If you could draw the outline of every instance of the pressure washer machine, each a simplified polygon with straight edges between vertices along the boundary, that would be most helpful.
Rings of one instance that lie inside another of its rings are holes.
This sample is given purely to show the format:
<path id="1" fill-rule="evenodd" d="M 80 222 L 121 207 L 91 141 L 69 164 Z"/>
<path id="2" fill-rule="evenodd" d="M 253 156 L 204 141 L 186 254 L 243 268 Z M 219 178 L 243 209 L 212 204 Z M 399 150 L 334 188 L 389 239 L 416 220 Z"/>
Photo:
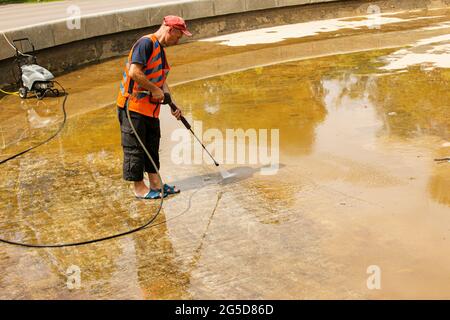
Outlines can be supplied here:
<path id="1" fill-rule="evenodd" d="M 55 96 L 59 96 L 59 90 L 54 87 L 54 77 L 52 73 L 43 67 L 38 65 L 35 53 L 35 48 L 29 38 L 13 39 L 13 45 L 15 49 L 15 62 L 18 66 L 19 74 L 17 81 L 19 88 L 18 92 L 21 99 L 26 99 L 29 92 L 33 92 L 37 99 L 43 99 L 48 93 L 52 93 Z M 24 47 L 32 50 L 27 51 L 23 50 Z"/>

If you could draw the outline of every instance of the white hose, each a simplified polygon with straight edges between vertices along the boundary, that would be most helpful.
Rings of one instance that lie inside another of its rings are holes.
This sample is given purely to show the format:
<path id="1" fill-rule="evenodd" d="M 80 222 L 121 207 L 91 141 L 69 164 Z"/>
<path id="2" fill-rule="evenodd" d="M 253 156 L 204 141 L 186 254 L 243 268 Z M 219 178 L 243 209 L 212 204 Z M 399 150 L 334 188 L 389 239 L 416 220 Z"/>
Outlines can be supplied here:
<path id="1" fill-rule="evenodd" d="M 17 47 L 15 47 L 13 43 L 12 44 L 10 40 L 9 40 L 4 32 L 2 32 L 2 34 L 5 39 L 9 45 L 13 50 L 18 52 L 20 54 L 24 56 L 33 57 L 32 55 L 22 53 L 22 52 L 17 49 Z"/>
<path id="2" fill-rule="evenodd" d="M 7 37 L 5 33 L 3 31 L 2 34 L 9 45 L 15 50 L 16 50 L 16 48 L 10 41 Z"/>

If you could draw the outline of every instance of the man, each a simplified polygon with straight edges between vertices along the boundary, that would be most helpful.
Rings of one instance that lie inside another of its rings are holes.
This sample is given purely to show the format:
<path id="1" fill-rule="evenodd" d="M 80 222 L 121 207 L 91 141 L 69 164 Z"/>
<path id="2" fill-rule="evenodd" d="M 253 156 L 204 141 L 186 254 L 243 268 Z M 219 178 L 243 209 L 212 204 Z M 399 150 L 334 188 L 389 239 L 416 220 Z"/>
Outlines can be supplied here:
<path id="1" fill-rule="evenodd" d="M 121 130 L 121 142 L 124 154 L 123 171 L 123 176 L 125 180 L 134 182 L 134 190 L 136 198 L 147 199 L 158 199 L 162 196 L 181 192 L 175 186 L 161 185 L 155 169 L 133 132 L 127 117 L 126 108 L 130 110 L 130 117 L 136 131 L 159 169 L 159 154 L 160 132 L 159 116 L 161 104 L 164 100 L 164 93 L 170 101 L 170 93 L 166 81 L 170 68 L 165 55 L 164 47 L 176 45 L 183 35 L 189 36 L 193 35 L 187 29 L 185 21 L 181 17 L 175 16 L 166 16 L 162 24 L 156 33 L 144 36 L 135 43 L 130 51 L 124 72 L 117 101 L 118 109 L 118 114 Z M 150 187 L 145 184 L 143 178 L 144 170 L 148 175 Z M 179 120 L 182 114 L 179 109 L 171 113 Z M 151 96 L 144 92 L 149 91 Z"/>

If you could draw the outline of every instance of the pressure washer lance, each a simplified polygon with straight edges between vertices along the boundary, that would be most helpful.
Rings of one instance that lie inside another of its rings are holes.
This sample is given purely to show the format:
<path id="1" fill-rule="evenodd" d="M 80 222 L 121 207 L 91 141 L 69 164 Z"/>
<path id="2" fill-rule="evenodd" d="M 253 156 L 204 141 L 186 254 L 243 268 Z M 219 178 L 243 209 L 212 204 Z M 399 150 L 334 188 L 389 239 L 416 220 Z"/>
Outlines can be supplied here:
<path id="1" fill-rule="evenodd" d="M 191 133 L 201 145 L 213 161 L 216 167 L 220 166 L 217 162 L 201 141 L 194 132 L 190 124 L 185 118 L 186 117 L 182 116 L 181 115 L 180 120 L 183 124 Z M 172 100 L 170 94 L 171 93 L 164 93 L 164 99 L 161 104 L 168 104 L 173 112 L 177 111 L 179 109 L 176 105 Z M 235 173 L 231 173 L 224 169 L 220 169 L 220 173 L 223 179 L 231 178 L 231 177 L 235 176 Z M 151 98 L 151 92 L 147 91 L 140 91 L 137 93 L 141 93 L 148 94 Z"/>
<path id="2" fill-rule="evenodd" d="M 214 158 L 206 148 L 204 145 L 196 135 L 193 131 L 190 124 L 184 117 L 185 116 L 181 116 L 180 119 L 180 120 L 184 125 L 192 134 L 194 136 L 214 162 L 215 166 L 219 166 L 219 165 Z M 178 108 L 175 104 L 175 103 L 171 101 L 172 102 L 168 103 L 172 111 L 174 112 L 178 110 Z M 165 93 L 165 100 L 167 95 L 169 94 Z"/>

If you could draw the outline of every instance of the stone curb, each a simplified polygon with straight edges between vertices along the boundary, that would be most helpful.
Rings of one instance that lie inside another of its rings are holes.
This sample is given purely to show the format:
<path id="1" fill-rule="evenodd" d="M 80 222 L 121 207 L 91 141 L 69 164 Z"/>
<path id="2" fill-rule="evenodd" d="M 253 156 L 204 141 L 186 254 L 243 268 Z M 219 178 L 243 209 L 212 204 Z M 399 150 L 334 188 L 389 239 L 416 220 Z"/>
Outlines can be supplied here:
<path id="1" fill-rule="evenodd" d="M 164 4 L 151 5 L 137 9 L 119 10 L 85 16 L 81 17 L 79 25 L 69 18 L 13 30 L 9 30 L 4 32 L 9 40 L 27 37 L 34 43 L 36 50 L 45 49 L 81 40 L 117 33 L 159 25 L 165 15 L 172 14 L 182 16 L 186 21 L 217 16 L 283 7 L 335 1 L 340 0 L 183 0 Z M 15 53 L 3 37 L 0 37 L 0 61 L 9 58 Z"/>

